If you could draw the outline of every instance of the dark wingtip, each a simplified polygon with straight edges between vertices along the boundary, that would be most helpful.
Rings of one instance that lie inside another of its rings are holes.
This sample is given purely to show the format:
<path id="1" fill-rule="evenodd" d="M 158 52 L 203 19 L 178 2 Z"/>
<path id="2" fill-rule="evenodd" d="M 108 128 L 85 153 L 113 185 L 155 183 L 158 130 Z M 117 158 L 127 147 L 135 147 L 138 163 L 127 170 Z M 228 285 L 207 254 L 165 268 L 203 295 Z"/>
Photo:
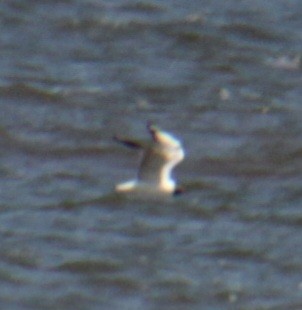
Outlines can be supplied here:
<path id="1" fill-rule="evenodd" d="M 148 131 L 152 132 L 153 131 L 154 131 L 156 127 L 154 123 L 152 121 L 148 121 L 146 126 Z"/>
<path id="2" fill-rule="evenodd" d="M 142 143 L 136 141 L 125 139 L 122 138 L 116 135 L 114 137 L 113 135 L 113 140 L 126 146 L 130 148 L 137 149 L 142 149 L 143 147 Z"/>
<path id="3" fill-rule="evenodd" d="M 148 121 L 147 124 L 147 128 L 154 140 L 156 137 L 156 132 L 159 130 L 158 126 L 153 123 L 154 122 Z"/>
<path id="4" fill-rule="evenodd" d="M 178 187 L 174 190 L 173 195 L 174 196 L 178 196 L 184 193 L 185 191 L 185 189 L 184 188 L 180 186 L 181 187 Z"/>

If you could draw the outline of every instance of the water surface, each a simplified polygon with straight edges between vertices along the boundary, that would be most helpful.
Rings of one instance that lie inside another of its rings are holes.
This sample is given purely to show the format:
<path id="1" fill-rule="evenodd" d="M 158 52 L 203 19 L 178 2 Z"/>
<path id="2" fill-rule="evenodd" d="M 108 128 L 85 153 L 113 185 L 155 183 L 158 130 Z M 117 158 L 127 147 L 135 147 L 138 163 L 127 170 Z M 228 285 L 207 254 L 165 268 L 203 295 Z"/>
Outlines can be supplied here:
<path id="1" fill-rule="evenodd" d="M 301 190 L 302 147 L 301 102 L 301 65 L 279 65 L 301 55 L 302 1 L 185 1 L 82 1 L 76 0 L 54 1 L 14 1 L 1 1 L 0 100 L 1 104 L 0 127 L 1 156 L 0 161 L 0 229 L 1 251 L 0 258 L 1 306 L 6 309 L 302 309 Z M 114 185 L 134 176 L 140 156 L 137 152 L 125 149 L 112 140 L 113 135 L 121 134 L 139 139 L 149 139 L 145 124 L 150 120 L 179 137 L 185 144 L 187 158 L 175 171 L 178 180 L 187 189 L 184 194 L 174 199 L 160 201 L 128 200 L 113 193 Z"/>

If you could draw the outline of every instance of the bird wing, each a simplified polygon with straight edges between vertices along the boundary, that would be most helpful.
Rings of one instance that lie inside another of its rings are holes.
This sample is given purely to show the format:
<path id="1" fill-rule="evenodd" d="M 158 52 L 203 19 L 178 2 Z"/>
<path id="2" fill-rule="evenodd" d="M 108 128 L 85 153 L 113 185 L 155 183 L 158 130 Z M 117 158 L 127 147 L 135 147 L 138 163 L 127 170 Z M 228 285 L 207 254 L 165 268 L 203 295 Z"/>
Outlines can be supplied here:
<path id="1" fill-rule="evenodd" d="M 166 158 L 163 156 L 162 152 L 153 145 L 151 148 L 151 146 L 147 149 L 146 150 L 140 165 L 138 173 L 138 178 L 140 181 L 152 183 L 158 183 L 160 182 L 162 170 L 164 166 L 167 162 Z"/>
<path id="2" fill-rule="evenodd" d="M 132 139 L 123 138 L 118 136 L 114 136 L 113 139 L 117 142 L 122 144 L 127 147 L 135 149 L 143 149 L 145 148 L 145 144 L 143 142 L 134 140 Z"/>

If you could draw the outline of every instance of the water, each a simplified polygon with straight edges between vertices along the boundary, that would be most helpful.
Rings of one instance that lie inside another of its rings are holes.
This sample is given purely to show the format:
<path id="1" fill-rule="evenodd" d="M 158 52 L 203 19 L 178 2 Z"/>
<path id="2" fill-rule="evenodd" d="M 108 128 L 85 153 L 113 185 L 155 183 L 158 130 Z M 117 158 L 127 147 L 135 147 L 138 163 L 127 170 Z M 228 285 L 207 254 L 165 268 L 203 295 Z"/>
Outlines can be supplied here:
<path id="1" fill-rule="evenodd" d="M 1 1 L 0 100 L 1 104 L 0 127 L 1 146 L 0 221 L 1 252 L 0 257 L 0 302 L 3 309 L 302 309 L 301 190 L 302 147 L 301 104 L 301 64 L 283 65 L 301 54 L 302 1 L 185 1 L 82 1 L 76 0 L 54 1 L 10 1 Z M 166 201 L 141 201 L 122 198 L 113 193 L 114 185 L 134 176 L 140 155 L 134 151 L 125 149 L 111 139 L 116 133 L 141 139 L 149 138 L 145 126 L 149 119 L 182 139 L 187 151 L 187 158 L 176 170 L 177 179 L 187 190 L 182 196 Z"/>

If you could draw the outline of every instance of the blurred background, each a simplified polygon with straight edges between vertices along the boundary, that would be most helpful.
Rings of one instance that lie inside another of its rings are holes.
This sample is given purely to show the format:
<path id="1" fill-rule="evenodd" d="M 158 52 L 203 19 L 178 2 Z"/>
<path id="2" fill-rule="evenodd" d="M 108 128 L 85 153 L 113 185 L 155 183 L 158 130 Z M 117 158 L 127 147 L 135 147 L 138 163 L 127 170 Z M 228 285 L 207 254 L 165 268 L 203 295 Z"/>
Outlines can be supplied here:
<path id="1" fill-rule="evenodd" d="M 302 234 L 301 191 L 302 145 L 301 98 L 302 2 L 298 0 L 186 0 L 145 0 L 55 0 L 3 0 L 0 4 L 0 108 L 0 173 L 0 242 L 0 304 L 3 309 L 255 309 L 302 309 Z M 128 200 L 113 193 L 114 184 L 135 176 L 141 154 L 116 144 L 111 138 L 116 134 L 147 140 L 146 124 L 149 120 L 182 139 L 186 150 L 186 159 L 175 171 L 177 179 L 187 190 L 183 195 L 164 201 Z"/>

